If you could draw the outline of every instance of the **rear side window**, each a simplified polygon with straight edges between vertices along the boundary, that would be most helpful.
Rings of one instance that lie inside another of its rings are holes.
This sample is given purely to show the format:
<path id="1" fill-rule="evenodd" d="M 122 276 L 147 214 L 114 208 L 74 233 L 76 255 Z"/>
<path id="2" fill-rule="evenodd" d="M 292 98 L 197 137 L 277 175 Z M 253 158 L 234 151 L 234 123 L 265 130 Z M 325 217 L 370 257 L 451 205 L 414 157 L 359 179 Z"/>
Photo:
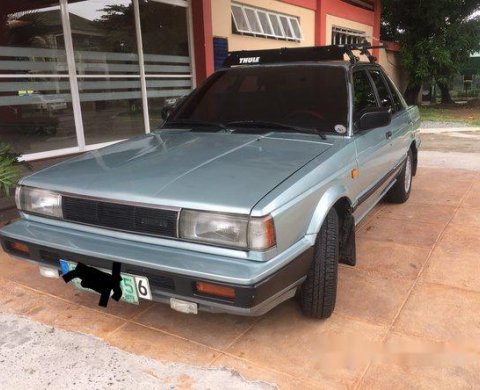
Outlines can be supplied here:
<path id="1" fill-rule="evenodd" d="M 380 101 L 380 105 L 385 108 L 388 108 L 392 110 L 392 112 L 396 112 L 395 105 L 390 94 L 390 92 L 384 78 L 379 70 L 370 70 L 369 72 L 373 80 L 377 90 L 379 97 Z"/>
<path id="2" fill-rule="evenodd" d="M 401 111 L 404 107 L 403 101 L 402 100 L 397 89 L 394 85 L 392 81 L 387 77 L 385 77 L 390 88 L 390 89 L 393 99 L 395 105 L 394 110 L 394 112 Z"/>
<path id="3" fill-rule="evenodd" d="M 377 100 L 375 94 L 374 89 L 370 80 L 367 74 L 364 70 L 353 72 L 354 101 L 354 121 L 356 121 L 363 110 L 370 108 L 374 108 L 378 107 Z"/>

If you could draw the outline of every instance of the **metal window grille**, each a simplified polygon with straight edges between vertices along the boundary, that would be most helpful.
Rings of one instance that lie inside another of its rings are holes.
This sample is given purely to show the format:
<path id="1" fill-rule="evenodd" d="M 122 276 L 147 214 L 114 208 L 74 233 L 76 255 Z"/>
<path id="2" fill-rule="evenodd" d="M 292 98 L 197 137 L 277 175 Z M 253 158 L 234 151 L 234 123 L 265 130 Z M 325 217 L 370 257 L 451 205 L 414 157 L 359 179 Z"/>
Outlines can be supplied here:
<path id="1" fill-rule="evenodd" d="M 359 44 L 364 43 L 369 40 L 365 32 L 348 29 L 334 26 L 332 29 L 332 45 L 355 44 Z"/>
<path id="2" fill-rule="evenodd" d="M 239 4 L 231 4 L 232 19 L 237 33 L 250 34 L 257 36 L 273 37 L 278 39 L 293 40 L 299 41 L 303 39 L 303 35 L 301 29 L 300 22 L 297 17 L 277 13 Z"/>

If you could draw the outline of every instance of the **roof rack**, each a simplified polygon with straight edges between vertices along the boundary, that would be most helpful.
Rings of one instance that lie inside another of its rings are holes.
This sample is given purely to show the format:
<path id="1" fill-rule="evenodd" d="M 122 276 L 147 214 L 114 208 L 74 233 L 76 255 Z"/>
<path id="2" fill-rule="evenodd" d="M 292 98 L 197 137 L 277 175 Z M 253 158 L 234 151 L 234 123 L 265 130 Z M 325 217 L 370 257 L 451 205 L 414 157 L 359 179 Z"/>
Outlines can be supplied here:
<path id="1" fill-rule="evenodd" d="M 229 67 L 241 65 L 252 65 L 274 63 L 313 61 L 332 61 L 336 60 L 340 61 L 344 60 L 344 55 L 348 56 L 352 64 L 359 62 L 360 58 L 354 55 L 353 51 L 359 51 L 361 55 L 365 55 L 369 59 L 370 63 L 375 63 L 377 59 L 370 52 L 371 49 L 377 49 L 384 48 L 384 46 L 374 46 L 362 44 L 353 44 L 349 45 L 342 45 L 320 46 L 292 48 L 286 48 L 263 50 L 239 51 L 230 52 L 223 64 L 224 67 Z"/>

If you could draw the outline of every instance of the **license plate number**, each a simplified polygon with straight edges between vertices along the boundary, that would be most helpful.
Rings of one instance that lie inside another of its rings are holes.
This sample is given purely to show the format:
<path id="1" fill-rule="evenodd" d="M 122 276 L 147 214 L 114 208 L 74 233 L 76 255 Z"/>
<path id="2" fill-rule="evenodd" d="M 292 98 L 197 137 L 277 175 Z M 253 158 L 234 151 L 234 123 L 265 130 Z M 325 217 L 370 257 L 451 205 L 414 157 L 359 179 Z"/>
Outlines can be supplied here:
<path id="1" fill-rule="evenodd" d="M 121 273 L 122 280 L 120 284 L 122 295 L 121 299 L 126 302 L 133 304 L 139 304 L 139 298 L 151 300 L 152 298 L 149 282 L 147 277 L 140 276 L 123 273 Z M 63 275 L 64 274 L 75 269 L 77 265 L 77 263 L 65 260 L 60 260 L 60 264 Z M 75 287 L 84 291 L 95 292 L 92 290 L 81 287 L 81 282 L 77 277 L 71 281 Z M 111 274 L 111 271 L 103 269 L 99 269 L 102 271 Z"/>

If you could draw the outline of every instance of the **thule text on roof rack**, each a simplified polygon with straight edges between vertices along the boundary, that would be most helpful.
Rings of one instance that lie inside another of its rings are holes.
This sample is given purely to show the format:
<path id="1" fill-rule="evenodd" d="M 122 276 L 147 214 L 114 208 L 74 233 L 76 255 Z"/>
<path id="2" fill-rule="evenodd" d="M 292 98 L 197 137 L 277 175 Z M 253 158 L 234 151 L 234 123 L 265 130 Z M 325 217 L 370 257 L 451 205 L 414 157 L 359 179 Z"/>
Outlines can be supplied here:
<path id="1" fill-rule="evenodd" d="M 365 55 L 371 63 L 375 63 L 376 59 L 370 52 L 371 49 L 377 49 L 384 48 L 384 46 L 376 46 L 357 44 L 351 45 L 342 45 L 320 46 L 292 48 L 286 48 L 263 50 L 239 51 L 231 52 L 224 62 L 224 67 L 229 67 L 241 65 L 268 64 L 276 63 L 314 61 L 343 61 L 346 54 L 349 58 L 351 63 L 357 63 L 361 59 L 352 52 L 359 51 L 361 55 Z"/>

